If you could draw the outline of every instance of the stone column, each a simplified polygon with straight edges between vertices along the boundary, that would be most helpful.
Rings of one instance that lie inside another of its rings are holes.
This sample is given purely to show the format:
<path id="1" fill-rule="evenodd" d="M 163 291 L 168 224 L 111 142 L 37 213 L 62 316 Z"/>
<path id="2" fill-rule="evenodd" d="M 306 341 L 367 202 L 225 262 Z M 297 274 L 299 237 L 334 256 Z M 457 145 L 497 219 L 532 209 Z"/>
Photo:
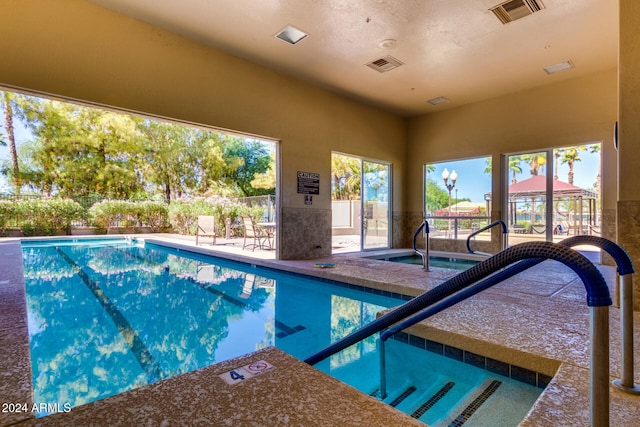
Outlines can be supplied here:
<path id="1" fill-rule="evenodd" d="M 640 2 L 636 0 L 619 0 L 619 54 L 618 85 L 619 100 L 618 123 L 618 176 L 617 221 L 617 241 L 630 255 L 637 271 L 640 266 L 640 184 L 640 135 L 640 33 L 637 29 L 640 24 Z M 634 279 L 634 310 L 640 311 L 640 275 L 636 273 Z"/>

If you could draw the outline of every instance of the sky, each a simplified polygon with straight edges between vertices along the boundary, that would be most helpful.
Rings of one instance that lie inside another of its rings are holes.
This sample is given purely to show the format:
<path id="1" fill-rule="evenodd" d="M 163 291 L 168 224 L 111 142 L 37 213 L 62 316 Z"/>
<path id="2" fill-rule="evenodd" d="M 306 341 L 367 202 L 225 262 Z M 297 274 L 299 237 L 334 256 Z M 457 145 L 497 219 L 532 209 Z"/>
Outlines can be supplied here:
<path id="1" fill-rule="evenodd" d="M 491 191 L 491 179 L 490 174 L 484 172 L 487 165 L 485 157 L 458 161 L 450 161 L 435 163 L 436 170 L 433 174 L 434 179 L 441 187 L 445 189 L 442 174 L 445 167 L 451 172 L 455 170 L 458 176 L 455 186 L 452 192 L 452 203 L 455 203 L 456 196 L 460 199 L 469 199 L 473 202 L 484 202 L 484 194 Z M 581 162 L 576 162 L 575 169 L 574 185 L 589 189 L 593 188 L 599 168 L 600 154 L 591 154 L 585 151 L 580 153 Z M 30 132 L 24 127 L 20 121 L 14 118 L 14 129 L 17 146 L 32 139 Z M 10 157 L 8 147 L 0 146 L 0 164 L 8 162 Z M 11 189 L 4 176 L 0 175 L 0 193 L 10 193 Z M 568 166 L 560 164 L 559 169 L 559 180 L 567 181 Z M 523 172 L 518 175 L 518 180 L 523 180 L 529 177 L 529 168 L 523 165 Z M 4 127 L 4 120 L 0 120 L 0 134 L 7 136 Z M 0 118 L 4 117 L 4 110 L 0 107 Z"/>

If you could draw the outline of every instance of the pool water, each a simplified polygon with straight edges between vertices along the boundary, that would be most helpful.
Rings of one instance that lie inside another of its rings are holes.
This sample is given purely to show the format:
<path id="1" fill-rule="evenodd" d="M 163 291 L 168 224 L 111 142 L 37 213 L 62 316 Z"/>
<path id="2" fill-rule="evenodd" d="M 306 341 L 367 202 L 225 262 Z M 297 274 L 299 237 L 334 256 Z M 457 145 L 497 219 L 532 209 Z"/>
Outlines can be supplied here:
<path id="1" fill-rule="evenodd" d="M 310 355 L 374 319 L 377 312 L 403 303 L 400 299 L 358 291 L 347 287 L 276 271 L 147 244 L 131 244 L 122 239 L 115 241 L 91 240 L 73 243 L 63 241 L 23 243 L 23 257 L 35 401 L 70 403 L 76 406 L 248 353 L 269 346 L 275 346 L 301 359 Z M 375 336 L 332 358 L 327 369 L 331 370 L 375 349 Z"/>
<path id="2" fill-rule="evenodd" d="M 67 404 L 73 407 L 245 354 L 267 346 L 275 346 L 297 358 L 303 359 L 374 320 L 376 313 L 404 302 L 400 295 L 382 295 L 331 282 L 196 254 L 156 245 L 132 242 L 119 238 L 28 242 L 22 243 L 34 390 L 34 401 Z M 373 336 L 316 365 L 320 369 L 369 394 L 375 394 L 378 374 L 377 336 Z M 390 368 L 394 389 L 404 386 L 393 381 L 409 381 L 424 394 L 440 373 L 440 364 L 411 349 L 401 349 L 390 360 L 398 359 Z M 462 375 L 457 381 L 483 382 L 487 372 L 456 362 L 457 368 L 442 368 Z M 518 414 L 514 426 L 526 413 L 542 390 L 519 383 L 527 390 L 526 408 Z M 423 368 L 411 373 L 412 379 L 395 370 L 411 371 L 410 367 L 438 366 L 429 377 Z M 440 412 L 431 411 L 429 416 L 443 418 L 447 412 L 444 407 Z M 455 388 L 465 395 L 467 387 Z"/>
<path id="3" fill-rule="evenodd" d="M 478 261 L 457 258 L 441 257 L 435 257 L 431 256 L 429 259 L 429 266 L 432 267 L 446 268 L 458 270 L 465 270 L 477 264 Z M 408 264 L 414 264 L 422 266 L 422 258 L 418 255 L 409 255 L 405 256 L 393 257 L 383 259 L 386 261 L 403 263 Z"/>

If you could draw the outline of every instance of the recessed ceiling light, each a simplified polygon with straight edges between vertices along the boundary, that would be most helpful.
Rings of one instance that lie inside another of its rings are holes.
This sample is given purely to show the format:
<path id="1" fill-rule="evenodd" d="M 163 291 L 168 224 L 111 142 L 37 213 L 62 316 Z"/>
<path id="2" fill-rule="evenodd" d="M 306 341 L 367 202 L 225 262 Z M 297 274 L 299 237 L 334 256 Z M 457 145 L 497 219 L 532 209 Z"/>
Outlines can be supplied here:
<path id="1" fill-rule="evenodd" d="M 570 61 L 565 61 L 560 63 L 544 67 L 544 71 L 548 74 L 551 74 L 566 70 L 572 69 L 575 68 L 574 64 L 569 60 Z"/>
<path id="2" fill-rule="evenodd" d="M 433 105 L 436 105 L 444 103 L 449 102 L 449 99 L 445 97 L 441 96 L 428 100 L 427 102 Z"/>
<path id="3" fill-rule="evenodd" d="M 288 25 L 274 36 L 284 41 L 293 45 L 297 44 L 299 42 L 308 36 L 307 34 L 292 25 Z"/>

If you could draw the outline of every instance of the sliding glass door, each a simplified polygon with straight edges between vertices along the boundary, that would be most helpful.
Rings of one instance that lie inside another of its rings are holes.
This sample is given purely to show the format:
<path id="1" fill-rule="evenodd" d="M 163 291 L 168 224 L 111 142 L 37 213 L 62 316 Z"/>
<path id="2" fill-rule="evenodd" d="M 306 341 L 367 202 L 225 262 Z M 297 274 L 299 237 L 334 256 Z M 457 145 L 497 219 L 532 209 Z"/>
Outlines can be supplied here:
<path id="1" fill-rule="evenodd" d="M 382 249 L 390 247 L 391 234 L 390 230 L 391 218 L 391 165 L 387 163 L 359 158 L 342 154 L 334 153 L 332 157 L 332 215 L 333 253 L 373 249 Z"/>
<path id="2" fill-rule="evenodd" d="M 377 162 L 363 160 L 362 165 L 362 231 L 362 249 L 375 249 L 388 248 L 390 245 L 390 172 L 390 165 Z"/>
<path id="3" fill-rule="evenodd" d="M 537 152 L 505 155 L 504 171 L 508 171 L 506 175 L 508 193 L 505 198 L 507 202 L 507 222 L 510 228 L 509 245 L 534 240 L 559 241 L 569 236 L 582 235 L 600 235 L 600 197 L 601 143 L 595 142 L 575 146 L 563 147 Z"/>

